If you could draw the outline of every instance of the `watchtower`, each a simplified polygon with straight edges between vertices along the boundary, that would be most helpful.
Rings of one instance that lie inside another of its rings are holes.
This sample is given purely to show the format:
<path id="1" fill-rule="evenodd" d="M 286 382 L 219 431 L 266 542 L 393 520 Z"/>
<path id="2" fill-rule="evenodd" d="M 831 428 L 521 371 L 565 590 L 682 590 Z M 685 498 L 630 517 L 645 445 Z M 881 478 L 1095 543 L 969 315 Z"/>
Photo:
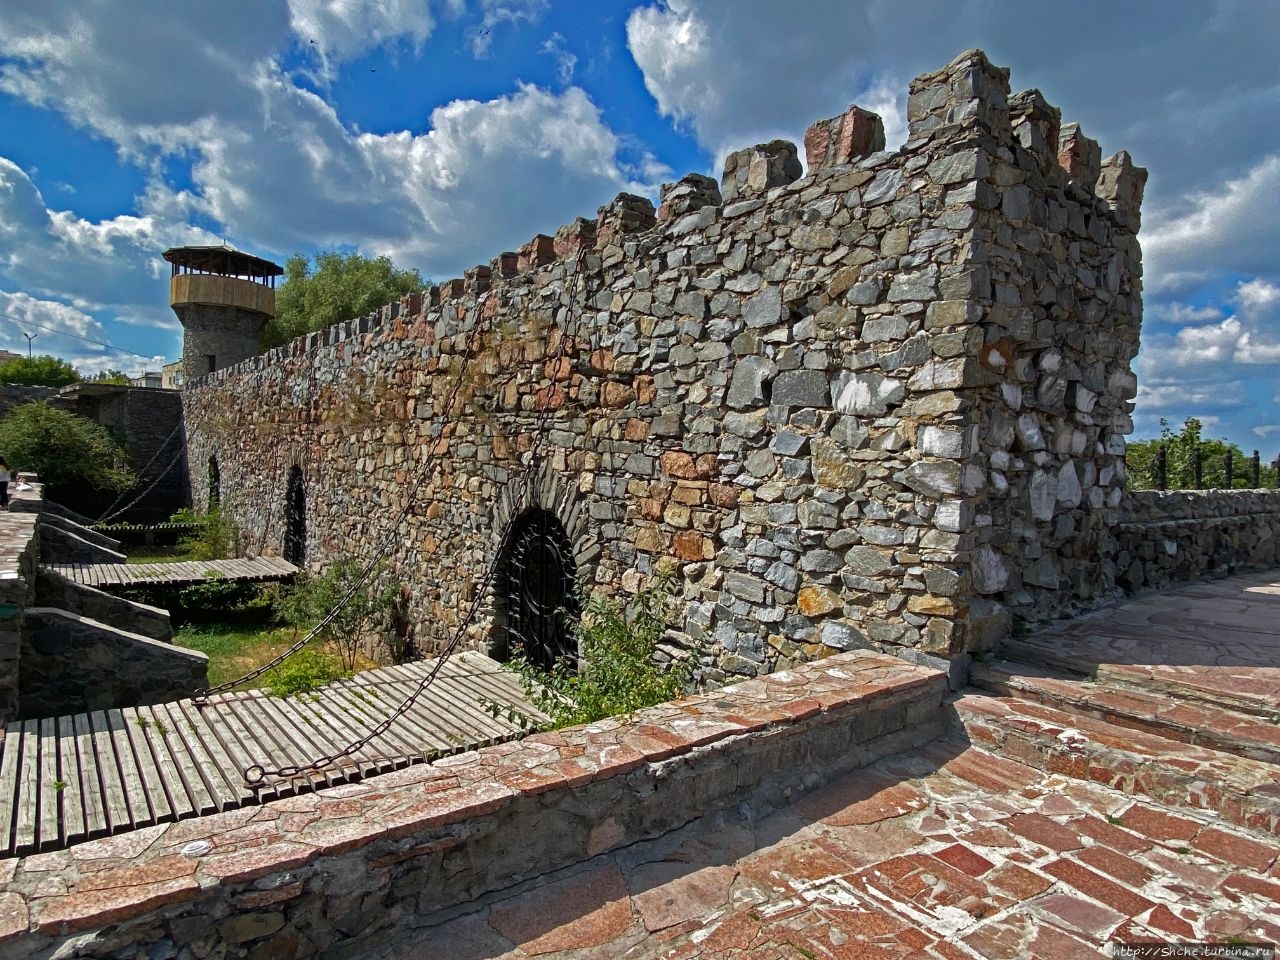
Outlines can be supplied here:
<path id="1" fill-rule="evenodd" d="M 188 246 L 166 250 L 162 257 L 171 264 L 170 305 L 184 326 L 183 364 L 186 383 L 257 354 L 262 327 L 275 313 L 275 278 L 285 272 L 278 264 L 223 246 Z"/>

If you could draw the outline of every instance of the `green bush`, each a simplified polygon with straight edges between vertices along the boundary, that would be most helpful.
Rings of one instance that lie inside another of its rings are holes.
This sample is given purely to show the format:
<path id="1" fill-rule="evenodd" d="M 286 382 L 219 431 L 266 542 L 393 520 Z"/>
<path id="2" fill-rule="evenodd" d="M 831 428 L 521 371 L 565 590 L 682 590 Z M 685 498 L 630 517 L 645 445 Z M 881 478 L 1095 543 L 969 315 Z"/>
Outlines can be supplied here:
<path id="1" fill-rule="evenodd" d="M 238 532 L 234 523 L 222 513 L 221 507 L 216 505 L 201 515 L 188 508 L 181 509 L 170 517 L 171 522 L 193 524 L 195 528 L 192 533 L 181 538 L 177 547 L 190 559 L 200 561 L 233 558 L 236 554 Z"/>
<path id="2" fill-rule="evenodd" d="M 318 639 L 331 645 L 347 671 L 354 672 L 359 656 L 362 641 L 371 631 L 391 627 L 400 597 L 399 585 L 390 580 L 384 567 L 379 564 L 318 635 Z M 325 618 L 359 582 L 365 565 L 356 560 L 345 558 L 333 563 L 321 576 L 313 577 L 300 573 L 291 586 L 282 591 L 275 607 L 283 620 L 301 630 L 309 630 Z"/>
<path id="3" fill-rule="evenodd" d="M 308 647 L 299 651 L 262 676 L 263 684 L 273 696 L 280 697 L 295 696 L 307 693 L 350 674 L 337 656 L 323 650 Z"/>
<path id="4" fill-rule="evenodd" d="M 539 710 L 551 718 L 550 728 L 587 723 L 665 702 L 680 696 L 692 679 L 697 660 L 696 656 L 662 664 L 655 659 L 655 652 L 667 626 L 672 600 L 670 580 L 658 580 L 625 602 L 596 594 L 587 604 L 576 635 L 582 664 L 563 658 L 546 673 L 519 654 L 506 665 L 519 674 L 526 694 Z M 504 708 L 491 703 L 490 710 L 496 717 L 504 714 Z M 529 725 L 528 719 L 507 713 L 508 717 Z"/>

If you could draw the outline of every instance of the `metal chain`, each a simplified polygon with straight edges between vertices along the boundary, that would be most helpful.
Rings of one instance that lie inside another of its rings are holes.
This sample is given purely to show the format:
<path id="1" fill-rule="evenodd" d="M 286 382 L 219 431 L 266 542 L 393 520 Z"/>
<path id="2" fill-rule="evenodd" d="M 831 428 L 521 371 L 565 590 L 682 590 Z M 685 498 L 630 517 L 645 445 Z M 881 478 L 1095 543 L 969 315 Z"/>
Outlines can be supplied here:
<path id="1" fill-rule="evenodd" d="M 124 506 L 117 510 L 116 508 L 130 491 L 122 492 L 93 525 L 103 524 L 127 511 L 150 493 L 163 477 L 179 463 L 185 454 L 185 448 L 179 450 L 163 471 L 136 497 Z M 155 451 L 151 458 L 139 471 L 139 475 L 144 475 L 169 443 L 184 428 L 184 422 L 181 417 L 178 424 Z"/>
<path id="2" fill-rule="evenodd" d="M 412 707 L 429 687 L 452 654 L 456 651 L 487 595 L 501 559 L 496 553 L 491 559 L 464 617 L 456 627 L 449 642 L 438 656 L 432 668 L 419 682 L 416 688 L 402 700 L 398 707 L 369 732 L 335 753 L 322 756 L 307 764 L 291 764 L 268 770 L 263 764 L 252 764 L 241 772 L 249 788 L 260 786 L 267 778 L 286 779 L 296 778 L 306 771 L 320 771 L 355 753 L 385 732 Z M 503 525 L 499 542 L 505 542 L 513 523 L 522 511 L 533 474 L 540 465 L 538 447 L 547 434 L 546 424 L 557 388 L 553 380 L 546 402 L 538 413 L 533 432 L 533 439 L 518 492 L 516 506 Z M 561 329 L 551 368 L 557 372 L 570 338 L 569 328 L 578 302 L 574 295 L 589 248 L 581 248 L 567 285 L 569 315 Z M 410 495 L 410 501 L 397 519 L 397 525 L 407 512 L 417 488 L 425 477 L 425 468 Z M 479 329 L 478 321 L 468 339 L 462 371 L 471 352 L 472 339 Z M 456 395 L 460 378 L 455 384 L 445 408 L 447 416 Z M 345 603 L 355 593 L 356 585 L 341 602 Z"/>
<path id="3" fill-rule="evenodd" d="M 340 613 L 345 606 L 366 583 L 375 568 L 388 553 L 395 539 L 395 531 L 415 505 L 418 490 L 425 480 L 432 462 L 429 458 L 423 465 L 410 489 L 405 503 L 390 526 L 388 534 L 380 543 L 356 580 L 338 602 L 314 628 L 273 659 L 238 678 L 213 687 L 196 691 L 192 698 L 197 706 L 205 704 L 210 696 L 228 691 L 248 681 L 256 679 L 294 655 L 324 630 Z M 430 450 L 443 432 L 445 423 L 461 385 L 466 366 L 472 352 L 474 340 L 481 326 L 477 323 L 467 337 L 461 363 L 444 408 L 444 414 L 437 422 L 437 428 L 425 447 Z"/>

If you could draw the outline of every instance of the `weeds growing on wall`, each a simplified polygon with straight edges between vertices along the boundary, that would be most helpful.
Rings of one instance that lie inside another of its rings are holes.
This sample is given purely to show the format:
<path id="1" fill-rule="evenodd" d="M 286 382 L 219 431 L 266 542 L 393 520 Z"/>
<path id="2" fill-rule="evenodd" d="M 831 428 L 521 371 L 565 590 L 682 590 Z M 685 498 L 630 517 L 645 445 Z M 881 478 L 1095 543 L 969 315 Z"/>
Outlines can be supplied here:
<path id="1" fill-rule="evenodd" d="M 632 712 L 679 697 L 690 683 L 697 660 L 695 656 L 663 663 L 654 658 L 658 644 L 666 629 L 673 600 L 670 580 L 658 580 L 627 601 L 596 595 L 589 599 L 577 631 L 581 663 L 564 658 L 546 673 L 519 655 L 506 665 L 519 674 L 527 696 L 540 711 L 552 719 L 548 727 L 559 728 Z M 503 707 L 491 703 L 490 710 L 494 716 L 508 715 Z M 535 726 L 528 718 L 509 714 L 509 719 Z"/>

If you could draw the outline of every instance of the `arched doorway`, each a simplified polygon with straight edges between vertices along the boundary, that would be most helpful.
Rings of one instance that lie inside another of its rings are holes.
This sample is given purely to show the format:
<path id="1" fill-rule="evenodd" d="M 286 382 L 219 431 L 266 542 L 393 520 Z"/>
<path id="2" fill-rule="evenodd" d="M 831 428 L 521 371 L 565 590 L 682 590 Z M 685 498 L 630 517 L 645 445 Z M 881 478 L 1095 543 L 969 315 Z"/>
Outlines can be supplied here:
<path id="1" fill-rule="evenodd" d="M 288 475 L 284 516 L 285 524 L 285 531 L 283 547 L 283 558 L 301 569 L 305 562 L 306 532 L 305 491 L 303 475 L 300 466 L 294 465 Z"/>
<path id="2" fill-rule="evenodd" d="M 207 472 L 208 494 L 208 508 L 211 512 L 220 505 L 220 472 L 216 456 L 211 454 L 208 459 Z"/>
<path id="3" fill-rule="evenodd" d="M 502 661 L 520 652 L 532 663 L 547 671 L 558 659 L 577 656 L 572 632 L 580 611 L 572 546 L 563 526 L 555 513 L 539 508 L 525 510 L 511 526 L 502 551 L 496 593 L 499 630 L 493 648 L 494 655 Z"/>

